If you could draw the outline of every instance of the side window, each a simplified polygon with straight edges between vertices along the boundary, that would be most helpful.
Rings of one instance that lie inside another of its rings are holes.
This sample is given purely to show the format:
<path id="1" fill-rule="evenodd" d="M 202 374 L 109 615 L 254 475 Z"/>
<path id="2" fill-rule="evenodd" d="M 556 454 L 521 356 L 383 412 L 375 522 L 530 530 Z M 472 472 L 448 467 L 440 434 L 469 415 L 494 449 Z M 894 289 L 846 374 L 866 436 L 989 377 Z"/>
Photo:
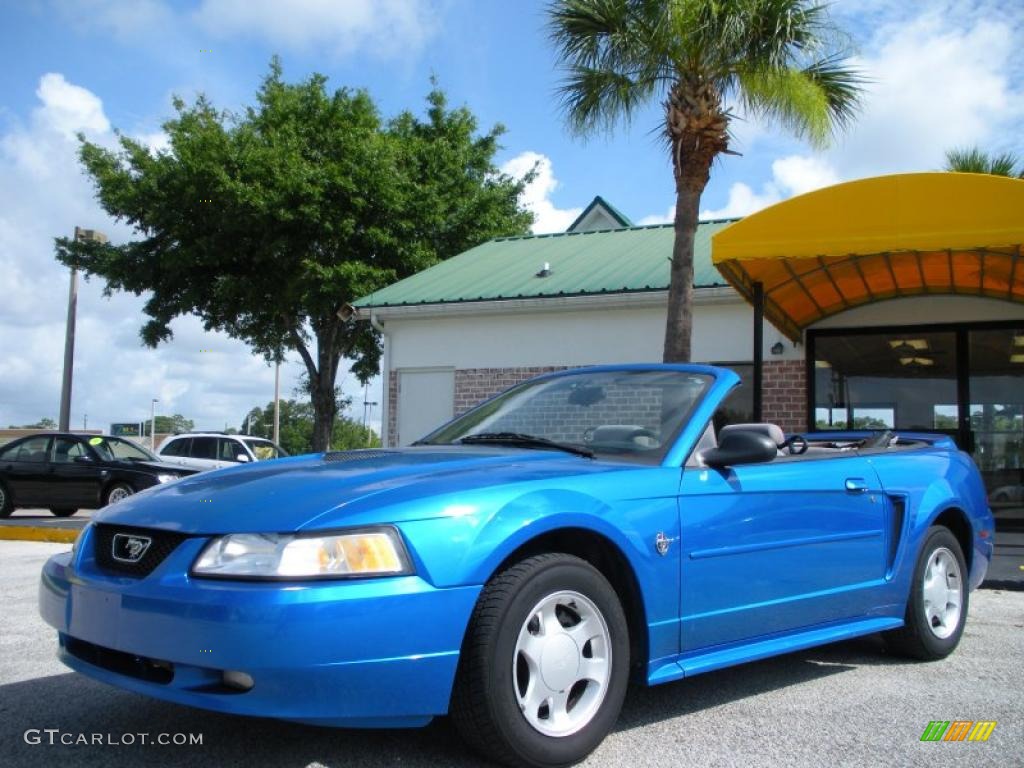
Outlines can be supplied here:
<path id="1" fill-rule="evenodd" d="M 160 456 L 180 457 L 190 455 L 188 450 L 190 438 L 171 438 L 160 448 Z"/>
<path id="2" fill-rule="evenodd" d="M 211 437 L 193 437 L 190 454 L 192 458 L 215 460 L 217 459 L 217 438 Z"/>
<path id="3" fill-rule="evenodd" d="M 47 449 L 49 444 L 50 438 L 46 436 L 32 438 L 21 444 L 12 459 L 20 462 L 45 463 L 47 459 Z"/>
<path id="4" fill-rule="evenodd" d="M 220 448 L 220 460 L 224 461 L 237 462 L 237 455 L 246 453 L 244 449 L 238 442 L 228 438 L 222 438 L 219 440 Z"/>
<path id="5" fill-rule="evenodd" d="M 55 463 L 72 463 L 78 457 L 86 455 L 85 448 L 79 440 L 72 438 L 60 437 L 54 439 L 52 451 L 53 451 L 51 460 Z"/>
<path id="6" fill-rule="evenodd" d="M 749 423 L 753 421 L 753 365 L 746 363 L 712 363 L 731 369 L 740 376 L 741 382 L 726 398 L 719 406 L 714 415 L 713 419 L 716 435 L 724 427 L 731 424 Z"/>

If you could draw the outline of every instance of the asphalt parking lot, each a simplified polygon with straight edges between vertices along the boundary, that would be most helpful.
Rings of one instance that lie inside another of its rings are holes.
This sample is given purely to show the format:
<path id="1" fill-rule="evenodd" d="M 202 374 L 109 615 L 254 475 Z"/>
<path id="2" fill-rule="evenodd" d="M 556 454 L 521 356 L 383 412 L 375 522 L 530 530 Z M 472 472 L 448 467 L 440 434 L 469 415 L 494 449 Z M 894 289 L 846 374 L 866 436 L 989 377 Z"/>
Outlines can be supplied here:
<path id="1" fill-rule="evenodd" d="M 922 764 L 1021 765 L 1024 658 L 1024 593 L 984 589 L 973 593 L 970 617 L 960 648 L 946 661 L 922 665 L 886 656 L 875 637 L 843 643 L 705 675 L 652 689 L 632 690 L 617 729 L 584 765 L 596 766 L 918 766 Z M 193 765 L 240 766 L 478 766 L 444 720 L 414 731 L 341 731 L 226 716 L 160 702 L 108 687 L 69 672 L 54 659 L 55 637 L 36 612 L 37 575 L 44 559 L 68 545 L 0 540 L 0 763 L 9 768 L 52 763 L 81 766 Z M 104 740 L 125 741 L 124 734 L 201 734 L 202 745 L 72 745 L 26 744 L 27 729 L 60 729 L 61 733 L 104 734 Z M 920 736 L 930 720 L 996 720 L 998 724 L 987 743 L 921 743 Z"/>

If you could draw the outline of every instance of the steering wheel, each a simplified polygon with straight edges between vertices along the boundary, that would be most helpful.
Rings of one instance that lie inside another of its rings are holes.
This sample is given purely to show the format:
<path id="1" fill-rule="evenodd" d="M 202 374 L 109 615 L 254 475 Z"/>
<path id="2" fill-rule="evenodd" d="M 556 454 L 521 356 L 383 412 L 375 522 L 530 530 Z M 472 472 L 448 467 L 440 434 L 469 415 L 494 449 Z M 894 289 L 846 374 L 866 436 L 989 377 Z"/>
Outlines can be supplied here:
<path id="1" fill-rule="evenodd" d="M 802 455 L 808 450 L 809 444 L 806 438 L 802 435 L 797 434 L 791 436 L 778 447 L 787 449 L 790 455 Z"/>

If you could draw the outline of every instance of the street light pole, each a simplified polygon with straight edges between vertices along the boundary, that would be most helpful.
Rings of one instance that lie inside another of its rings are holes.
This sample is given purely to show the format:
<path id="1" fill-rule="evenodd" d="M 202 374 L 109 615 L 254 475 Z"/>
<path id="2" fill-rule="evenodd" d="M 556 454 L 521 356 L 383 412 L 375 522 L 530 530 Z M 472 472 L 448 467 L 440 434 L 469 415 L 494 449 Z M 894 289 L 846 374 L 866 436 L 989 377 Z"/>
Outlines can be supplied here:
<path id="1" fill-rule="evenodd" d="M 151 451 L 155 451 L 155 405 L 160 401 L 155 398 L 151 400 L 151 404 L 150 447 Z"/>
<path id="2" fill-rule="evenodd" d="M 77 306 L 77 269 L 72 266 L 70 278 L 65 343 L 63 376 L 59 416 L 59 430 L 64 431 L 70 431 L 70 413 Z M 87 230 L 76 226 L 74 232 L 74 241 L 79 242 L 90 242 L 103 243 L 107 242 L 106 236 L 95 230 Z"/>

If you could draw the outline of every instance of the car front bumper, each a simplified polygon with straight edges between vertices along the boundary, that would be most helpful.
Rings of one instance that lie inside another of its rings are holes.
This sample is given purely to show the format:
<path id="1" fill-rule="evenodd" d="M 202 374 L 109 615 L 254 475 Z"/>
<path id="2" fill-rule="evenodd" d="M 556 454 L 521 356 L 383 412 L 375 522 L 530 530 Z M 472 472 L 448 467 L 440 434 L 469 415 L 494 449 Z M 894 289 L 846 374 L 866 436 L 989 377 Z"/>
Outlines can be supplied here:
<path id="1" fill-rule="evenodd" d="M 437 589 L 418 576 L 346 581 L 292 582 L 251 582 L 193 579 L 187 571 L 207 539 L 189 538 L 150 574 L 142 579 L 114 576 L 98 570 L 85 540 L 73 564 L 70 552 L 54 556 L 44 565 L 40 587 L 40 614 L 59 634 L 61 660 L 71 668 L 103 682 L 165 700 L 223 712 L 330 725 L 358 727 L 421 726 L 447 709 L 464 632 L 481 586 Z M 241 672 L 253 679 L 252 688 L 243 692 L 224 684 L 224 671 Z"/>

